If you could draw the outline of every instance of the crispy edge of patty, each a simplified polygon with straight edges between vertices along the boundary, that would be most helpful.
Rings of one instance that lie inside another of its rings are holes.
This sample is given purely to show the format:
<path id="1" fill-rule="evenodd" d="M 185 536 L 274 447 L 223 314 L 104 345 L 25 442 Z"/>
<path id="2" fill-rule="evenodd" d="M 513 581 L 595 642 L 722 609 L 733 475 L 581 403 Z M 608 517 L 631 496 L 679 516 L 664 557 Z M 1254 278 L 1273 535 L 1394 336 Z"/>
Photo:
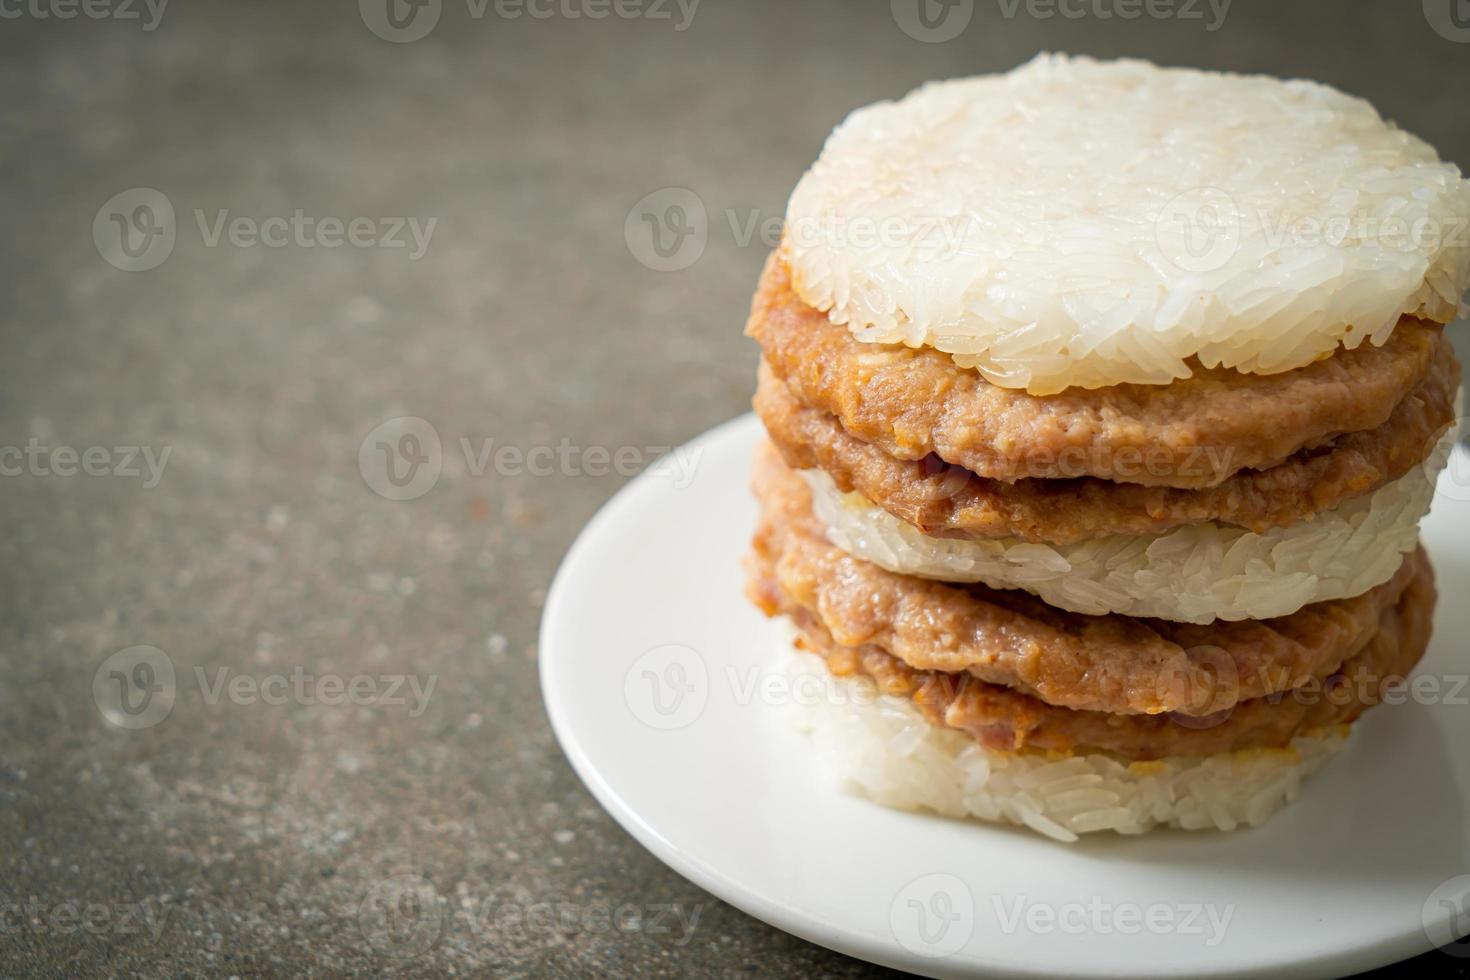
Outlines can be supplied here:
<path id="1" fill-rule="evenodd" d="M 1113 614 L 1096 616 L 1059 610 L 1024 592 L 939 582 L 892 572 L 850 555 L 828 542 L 821 524 L 811 511 L 810 490 L 767 444 L 758 450 L 751 483 L 762 508 L 748 565 L 751 598 L 769 614 L 805 609 L 844 647 L 877 645 L 915 669 L 952 673 L 966 672 L 982 681 L 1017 689 L 1053 706 L 1118 714 L 1161 714 L 1209 715 L 1238 702 L 1292 689 L 1330 675 L 1369 642 L 1385 609 L 1391 607 L 1428 562 L 1422 551 L 1407 558 L 1393 579 L 1358 597 L 1312 604 L 1290 615 L 1262 621 L 1219 621 L 1205 626 Z"/>
<path id="2" fill-rule="evenodd" d="M 1093 477 L 1145 485 L 1196 488 L 1216 486 L 1243 469 L 1264 470 L 1346 433 L 1368 431 L 1385 424 L 1400 401 L 1423 382 L 1434 361 L 1455 356 L 1441 325 L 1405 316 L 1382 348 L 1366 343 L 1292 371 L 1266 376 L 1194 365 L 1193 377 L 1165 385 L 1122 385 L 1039 396 L 997 386 L 935 349 L 864 343 L 803 302 L 794 291 L 782 248 L 769 256 L 752 303 L 745 333 L 757 340 L 770 367 L 803 403 L 835 416 L 849 434 L 899 459 L 918 460 L 930 454 L 985 478 L 1009 482 L 1020 479 Z"/>
<path id="3" fill-rule="evenodd" d="M 1006 537 L 1064 545 L 1113 534 L 1159 534 L 1178 526 L 1211 522 L 1263 532 L 1273 527 L 1289 527 L 1400 478 L 1430 457 L 1440 437 L 1454 422 L 1460 365 L 1451 357 L 1438 360 L 1422 384 L 1398 403 L 1388 422 L 1374 430 L 1343 435 L 1327 446 L 1301 453 L 1265 471 L 1243 470 L 1217 486 L 1200 489 L 1143 486 L 1088 477 L 1007 481 L 990 480 L 931 456 L 918 460 L 899 459 L 847 432 L 835 416 L 805 404 L 762 359 L 753 405 L 774 444 L 792 468 L 823 468 L 844 492 L 857 491 L 894 516 L 933 536 L 975 539 Z"/>

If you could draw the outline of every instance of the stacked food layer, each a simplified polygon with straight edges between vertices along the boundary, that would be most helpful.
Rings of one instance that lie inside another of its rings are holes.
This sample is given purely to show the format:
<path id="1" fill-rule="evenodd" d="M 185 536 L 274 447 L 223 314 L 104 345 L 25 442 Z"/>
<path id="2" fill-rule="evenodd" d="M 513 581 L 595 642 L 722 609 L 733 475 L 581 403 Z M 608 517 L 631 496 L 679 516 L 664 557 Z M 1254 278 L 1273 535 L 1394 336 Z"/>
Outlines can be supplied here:
<path id="1" fill-rule="evenodd" d="M 1021 823 L 1063 840 L 1088 831 L 1257 824 L 1294 795 L 1300 779 L 1340 746 L 1351 723 L 1408 675 L 1427 647 L 1436 594 L 1417 530 L 1454 437 L 1460 369 L 1443 329 L 1470 278 L 1470 246 L 1426 233 L 1398 250 L 1383 240 L 1383 216 L 1447 226 L 1470 214 L 1470 182 L 1358 100 L 1309 84 L 1045 57 L 1007 75 L 943 83 L 851 116 L 792 195 L 785 241 L 766 264 L 747 329 L 764 351 L 754 405 L 770 436 L 754 469 L 762 516 L 750 564 L 750 594 L 767 613 L 788 616 L 804 652 L 791 669 L 821 669 L 833 682 L 809 721 L 844 776 L 883 802 Z M 1332 241 L 1270 232 L 1341 212 L 1360 229 Z"/>

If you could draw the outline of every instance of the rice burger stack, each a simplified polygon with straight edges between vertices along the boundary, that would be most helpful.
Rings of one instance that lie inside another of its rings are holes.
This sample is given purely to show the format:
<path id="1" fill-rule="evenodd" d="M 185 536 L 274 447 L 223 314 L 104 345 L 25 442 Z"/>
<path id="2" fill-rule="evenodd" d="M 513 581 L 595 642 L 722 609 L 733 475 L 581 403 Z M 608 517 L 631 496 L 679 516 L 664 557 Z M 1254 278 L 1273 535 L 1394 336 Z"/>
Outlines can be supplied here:
<path id="1" fill-rule="evenodd" d="M 748 566 L 751 599 L 795 628 L 791 670 L 820 670 L 826 689 L 806 721 L 843 778 L 882 803 L 1020 824 L 1065 841 L 1087 831 L 1256 826 L 1295 795 L 1301 780 L 1342 747 L 1354 720 L 1402 683 L 1428 645 L 1436 587 L 1417 534 L 1453 437 L 1460 371 L 1442 325 L 1457 316 L 1470 275 L 1470 184 L 1429 146 L 1384 121 L 1368 104 L 1319 84 L 1045 56 L 1007 74 L 931 84 L 901 100 L 857 110 L 834 132 L 790 199 L 784 241 L 766 264 L 747 329 L 764 351 L 754 405 L 770 436 L 755 462 L 754 487 L 763 511 Z"/>

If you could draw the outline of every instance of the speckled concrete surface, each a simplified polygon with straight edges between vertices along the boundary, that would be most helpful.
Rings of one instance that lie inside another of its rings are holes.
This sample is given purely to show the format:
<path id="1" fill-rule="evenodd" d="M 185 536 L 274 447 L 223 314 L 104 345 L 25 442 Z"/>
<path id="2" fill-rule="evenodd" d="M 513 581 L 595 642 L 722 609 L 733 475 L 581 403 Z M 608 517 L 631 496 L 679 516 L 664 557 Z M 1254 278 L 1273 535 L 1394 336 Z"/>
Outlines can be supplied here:
<path id="1" fill-rule="evenodd" d="M 630 448 L 635 462 L 746 409 L 756 354 L 739 332 L 769 223 L 828 129 L 848 109 L 934 77 L 1007 67 L 1042 47 L 1315 76 L 1364 95 L 1464 166 L 1470 159 L 1462 96 L 1470 81 L 1470 46 L 1435 34 L 1415 4 L 1236 1 L 1218 31 L 1194 21 L 1005 18 L 988 2 L 954 41 L 922 44 L 900 31 L 887 3 L 703 3 L 686 17 L 508 19 L 451 1 L 429 36 L 404 44 L 377 37 L 353 4 L 173 2 L 150 31 L 148 18 L 38 18 L 38 3 L 0 22 L 1 266 L 0 444 L 31 452 L 0 493 L 0 975 L 418 975 L 861 976 L 875 970 L 779 933 L 714 900 L 663 867 L 610 821 L 565 765 L 538 702 L 535 639 L 545 588 L 578 529 L 624 480 L 592 454 L 537 476 L 511 458 L 482 472 L 452 451 L 432 489 L 365 478 L 358 451 L 376 425 L 401 415 L 429 419 L 446 446 Z M 641 265 L 623 227 L 634 202 L 670 186 L 693 189 L 711 217 L 703 254 L 673 273 Z M 133 257 L 105 245 L 114 212 L 140 236 L 158 225 L 157 198 L 110 197 L 137 187 L 159 191 L 177 215 L 172 251 L 150 271 L 122 271 L 161 256 L 146 237 Z M 328 248 L 333 231 L 261 224 L 299 211 L 312 221 L 361 219 L 356 242 Z M 129 683 L 159 687 L 162 655 L 175 670 L 174 702 L 117 702 Z M 344 705 L 326 678 L 375 685 Z M 424 249 L 392 224 L 417 220 Z M 107 660 L 140 644 L 163 652 Z M 253 226 L 282 246 L 249 243 Z M 1432 954 L 1439 972 L 1463 962 Z"/>

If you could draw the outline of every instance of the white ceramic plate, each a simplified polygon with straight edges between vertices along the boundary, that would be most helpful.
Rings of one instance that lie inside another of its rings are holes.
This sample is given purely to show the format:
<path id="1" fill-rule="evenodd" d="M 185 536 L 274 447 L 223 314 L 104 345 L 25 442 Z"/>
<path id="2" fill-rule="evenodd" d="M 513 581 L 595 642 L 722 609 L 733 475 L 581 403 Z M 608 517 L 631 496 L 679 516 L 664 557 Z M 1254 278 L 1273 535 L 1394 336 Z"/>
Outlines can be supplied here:
<path id="1" fill-rule="evenodd" d="M 673 869 L 732 905 L 797 936 L 866 960 L 928 975 L 1217 976 L 1343 975 L 1419 954 L 1470 926 L 1470 687 L 1463 686 L 1470 617 L 1470 493 L 1462 492 L 1470 461 L 1462 451 L 1424 528 L 1442 593 L 1434 645 L 1418 673 L 1439 680 L 1438 703 L 1379 707 L 1360 723 L 1348 748 L 1306 784 L 1300 797 L 1261 829 L 1222 834 L 1163 831 L 1140 837 L 1094 835 L 1067 846 L 1022 830 L 893 811 L 847 794 L 817 772 L 802 736 L 783 717 L 786 692 L 767 663 L 776 630 L 743 597 L 741 563 L 755 518 L 747 470 L 761 427 L 748 415 L 712 430 L 681 449 L 695 476 L 686 484 L 676 467 L 643 475 L 618 494 L 585 529 L 563 563 L 547 601 L 540 645 L 542 692 L 555 730 L 578 775 L 623 827 Z"/>

